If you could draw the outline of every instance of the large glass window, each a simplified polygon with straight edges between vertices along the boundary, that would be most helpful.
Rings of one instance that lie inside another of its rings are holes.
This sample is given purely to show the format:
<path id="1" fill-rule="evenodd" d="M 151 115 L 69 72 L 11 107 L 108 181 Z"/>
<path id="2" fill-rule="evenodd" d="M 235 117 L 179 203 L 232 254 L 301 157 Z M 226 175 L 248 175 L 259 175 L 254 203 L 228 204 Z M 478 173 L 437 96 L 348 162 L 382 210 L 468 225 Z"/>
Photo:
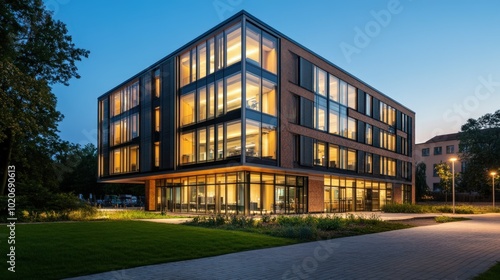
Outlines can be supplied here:
<path id="1" fill-rule="evenodd" d="M 348 87 L 348 106 L 351 108 L 356 110 L 357 108 L 357 99 L 356 88 L 353 86 L 349 84 Z"/>
<path id="2" fill-rule="evenodd" d="M 208 159 L 209 161 L 213 161 L 215 158 L 215 130 L 214 126 L 211 126 L 209 129 L 209 135 L 208 140 L 209 138 L 208 149 Z"/>
<path id="3" fill-rule="evenodd" d="M 314 165 L 321 166 L 326 166 L 326 144 L 322 142 L 316 141 L 315 140 L 313 149 L 314 151 Z"/>
<path id="4" fill-rule="evenodd" d="M 366 94 L 366 99 L 365 103 L 366 107 L 365 112 L 367 116 L 371 116 L 372 114 L 372 97 L 368 94 Z"/>
<path id="5" fill-rule="evenodd" d="M 337 102 L 339 102 L 339 79 L 336 77 L 330 74 L 329 77 L 329 96 L 330 100 Z"/>
<path id="6" fill-rule="evenodd" d="M 110 100 L 111 117 L 118 115 L 131 109 L 139 105 L 139 81 L 132 84 L 127 86 L 126 86 L 115 93 L 111 95 Z"/>
<path id="7" fill-rule="evenodd" d="M 197 48 L 198 54 L 197 56 L 198 60 L 198 68 L 199 66 L 198 77 L 199 79 L 205 77 L 207 73 L 207 62 L 206 64 L 207 58 L 206 54 L 207 56 L 206 42 L 202 42 L 204 43 L 199 44 Z"/>
<path id="8" fill-rule="evenodd" d="M 223 114 L 224 112 L 224 95 L 223 82 L 222 80 L 218 80 L 216 83 L 217 97 L 217 116 L 219 116 Z"/>
<path id="9" fill-rule="evenodd" d="M 208 40 L 209 54 L 209 74 L 214 73 L 215 69 L 215 47 L 214 38 L 212 38 Z"/>
<path id="10" fill-rule="evenodd" d="M 277 74 L 277 39 L 274 37 L 264 32 L 263 33 L 262 45 L 263 67 L 264 69 L 272 73 Z"/>
<path id="11" fill-rule="evenodd" d="M 139 146 L 127 146 L 129 147 L 124 147 L 113 150 L 110 153 L 110 173 L 113 174 L 132 172 L 139 171 Z"/>
<path id="12" fill-rule="evenodd" d="M 270 115 L 275 116 L 277 115 L 276 92 L 276 84 L 272 82 L 265 79 L 263 79 L 262 86 L 262 112 Z"/>
<path id="13" fill-rule="evenodd" d="M 241 29 L 239 24 L 238 24 L 226 30 L 226 37 L 227 47 L 226 51 L 227 57 L 226 62 L 226 66 L 229 66 L 241 60 Z"/>
<path id="14" fill-rule="evenodd" d="M 371 153 L 365 153 L 365 173 L 370 173 L 370 175 L 373 171 L 373 157 Z"/>
<path id="15" fill-rule="evenodd" d="M 339 147 L 335 145 L 331 145 L 330 143 L 329 148 L 329 165 L 327 165 L 331 168 L 339 168 L 338 163 L 339 165 Z"/>
<path id="16" fill-rule="evenodd" d="M 225 78 L 226 92 L 226 111 L 228 112 L 232 110 L 237 109 L 241 107 L 241 77 L 240 72 L 236 74 Z"/>
<path id="17" fill-rule="evenodd" d="M 338 104 L 333 102 L 330 102 L 329 119 L 329 133 L 334 134 L 339 134 L 340 129 L 339 128 L 339 121 L 340 109 Z"/>
<path id="18" fill-rule="evenodd" d="M 351 149 L 348 149 L 347 156 L 347 169 L 349 170 L 356 171 L 356 161 L 357 163 L 356 151 Z"/>
<path id="19" fill-rule="evenodd" d="M 196 48 L 193 48 L 191 51 L 191 82 L 193 82 L 197 80 L 197 55 Z"/>
<path id="20" fill-rule="evenodd" d="M 158 132 L 160 131 L 160 108 L 158 107 L 156 107 L 154 111 L 155 123 L 155 131 Z"/>
<path id="21" fill-rule="evenodd" d="M 234 156 L 241 155 L 241 121 L 236 121 L 238 122 L 227 123 L 226 126 L 226 156 L 229 157 Z"/>
<path id="22" fill-rule="evenodd" d="M 209 98 L 208 111 L 207 118 L 210 119 L 214 118 L 215 112 L 215 90 L 213 82 L 208 85 L 208 100 Z"/>
<path id="23" fill-rule="evenodd" d="M 180 106 L 181 126 L 184 126 L 195 122 L 195 96 L 194 92 L 191 92 L 182 96 L 181 95 Z"/>
<path id="24" fill-rule="evenodd" d="M 261 84 L 260 86 L 261 81 L 260 77 L 259 77 L 247 72 L 246 77 L 246 107 L 253 110 L 260 111 L 260 96 Z"/>
<path id="25" fill-rule="evenodd" d="M 348 137 L 348 123 L 347 112 L 347 108 L 343 106 L 340 106 L 340 126 L 341 136 L 346 137 Z"/>
<path id="26" fill-rule="evenodd" d="M 161 93 L 161 84 L 160 73 L 160 69 L 156 69 L 154 73 L 154 91 L 155 97 L 159 97 Z"/>
<path id="27" fill-rule="evenodd" d="M 373 137 L 373 130 L 372 125 L 368 124 L 366 124 L 365 130 L 365 144 L 372 145 Z"/>
<path id="28" fill-rule="evenodd" d="M 348 100 L 347 97 L 347 83 L 344 81 L 340 80 L 339 100 L 340 104 L 348 106 L 347 105 Z"/>
<path id="29" fill-rule="evenodd" d="M 202 87 L 198 89 L 198 103 L 197 101 L 198 109 L 198 121 L 202 121 L 206 120 L 207 116 L 207 100 L 206 87 Z"/>
<path id="30" fill-rule="evenodd" d="M 316 101 L 314 111 L 315 117 L 314 115 L 315 128 L 324 131 L 328 130 L 327 129 L 327 103 L 326 98 L 323 98 L 319 96 L 316 97 L 317 103 Z"/>
<path id="31" fill-rule="evenodd" d="M 352 118 L 348 117 L 348 132 L 347 137 L 350 139 L 356 140 L 357 139 L 357 135 L 356 130 L 357 132 L 357 127 L 356 120 Z"/>
<path id="32" fill-rule="evenodd" d="M 269 124 L 262 123 L 262 158 L 272 159 L 276 159 L 276 147 L 277 145 L 276 126 Z"/>
<path id="33" fill-rule="evenodd" d="M 316 93 L 322 95 L 322 96 L 326 96 L 327 82 L 327 73 L 323 70 L 315 66 L 314 67 L 314 89 Z"/>
<path id="34" fill-rule="evenodd" d="M 221 33 L 216 36 L 216 56 L 217 54 L 216 63 L 216 69 L 219 70 L 223 68 L 225 59 L 224 58 L 224 38 L 223 33 Z"/>
<path id="35" fill-rule="evenodd" d="M 190 70 L 191 64 L 190 53 L 189 51 L 181 55 L 180 60 L 180 81 L 181 87 L 190 83 Z"/>
<path id="36" fill-rule="evenodd" d="M 255 121 L 250 120 L 246 120 L 246 156 L 255 157 L 260 157 L 261 150 L 260 145 L 261 138 L 260 137 L 260 123 Z"/>
<path id="37" fill-rule="evenodd" d="M 207 145 L 207 130 L 203 128 L 204 129 L 200 129 L 196 132 L 198 132 L 197 143 L 198 141 L 198 162 L 203 162 L 207 160 L 207 150 L 208 152 Z"/>
<path id="38" fill-rule="evenodd" d="M 254 63 L 260 66 L 260 30 L 254 26 L 248 23 L 247 22 L 246 33 L 246 57 L 248 62 Z"/>
<path id="39" fill-rule="evenodd" d="M 111 145 L 116 145 L 127 142 L 139 136 L 139 113 L 134 114 L 129 116 L 126 116 L 116 121 L 111 124 L 111 129 L 110 133 Z"/>
<path id="40" fill-rule="evenodd" d="M 195 133 L 193 132 L 184 132 L 186 133 L 182 133 L 180 141 L 180 155 L 181 159 L 180 160 L 182 164 L 190 163 L 194 163 L 196 161 L 195 150 L 195 143 L 196 145 L 195 137 Z"/>
<path id="41" fill-rule="evenodd" d="M 217 126 L 217 160 L 222 160 L 224 157 L 224 126 L 221 124 Z"/>

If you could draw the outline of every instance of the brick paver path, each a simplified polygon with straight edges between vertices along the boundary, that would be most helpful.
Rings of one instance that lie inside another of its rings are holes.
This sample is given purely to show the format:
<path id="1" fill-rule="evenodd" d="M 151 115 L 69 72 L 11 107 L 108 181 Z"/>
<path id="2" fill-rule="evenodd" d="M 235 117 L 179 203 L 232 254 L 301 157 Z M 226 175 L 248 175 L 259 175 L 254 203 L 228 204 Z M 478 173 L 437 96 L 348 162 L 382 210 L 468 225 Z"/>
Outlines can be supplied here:
<path id="1" fill-rule="evenodd" d="M 147 266 L 80 277 L 73 279 L 138 279 L 142 280 L 151 279 L 469 279 L 486 270 L 500 260 L 500 214 L 473 215 L 472 220 L 434 225 L 367 235 L 342 238 L 325 241 L 305 243 L 282 247 L 250 251 L 200 259 Z"/>

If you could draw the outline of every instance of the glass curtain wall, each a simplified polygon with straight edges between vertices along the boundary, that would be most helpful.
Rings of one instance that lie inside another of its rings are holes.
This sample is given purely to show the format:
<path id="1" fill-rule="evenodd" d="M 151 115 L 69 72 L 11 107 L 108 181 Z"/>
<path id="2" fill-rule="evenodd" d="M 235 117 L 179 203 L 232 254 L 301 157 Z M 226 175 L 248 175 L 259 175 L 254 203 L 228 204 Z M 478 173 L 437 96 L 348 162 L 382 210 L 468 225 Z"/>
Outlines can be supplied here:
<path id="1" fill-rule="evenodd" d="M 175 212 L 221 213 L 234 214 L 266 214 L 277 213 L 290 214 L 307 212 L 307 177 L 290 176 L 253 172 L 236 172 L 234 173 L 227 173 L 158 180 L 155 182 L 161 191 L 157 192 L 158 202 L 157 210 Z"/>

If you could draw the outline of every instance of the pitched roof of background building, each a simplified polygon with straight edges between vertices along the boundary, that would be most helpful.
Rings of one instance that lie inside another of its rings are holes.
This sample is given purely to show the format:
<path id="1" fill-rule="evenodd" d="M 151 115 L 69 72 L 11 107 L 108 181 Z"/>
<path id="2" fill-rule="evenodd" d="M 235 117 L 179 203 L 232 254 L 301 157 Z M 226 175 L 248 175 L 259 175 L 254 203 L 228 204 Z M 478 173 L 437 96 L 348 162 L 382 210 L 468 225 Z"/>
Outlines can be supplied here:
<path id="1" fill-rule="evenodd" d="M 449 134 L 439 135 L 435 136 L 424 143 L 432 143 L 443 142 L 448 141 L 459 140 L 459 133 L 451 133 L 453 134 Z"/>

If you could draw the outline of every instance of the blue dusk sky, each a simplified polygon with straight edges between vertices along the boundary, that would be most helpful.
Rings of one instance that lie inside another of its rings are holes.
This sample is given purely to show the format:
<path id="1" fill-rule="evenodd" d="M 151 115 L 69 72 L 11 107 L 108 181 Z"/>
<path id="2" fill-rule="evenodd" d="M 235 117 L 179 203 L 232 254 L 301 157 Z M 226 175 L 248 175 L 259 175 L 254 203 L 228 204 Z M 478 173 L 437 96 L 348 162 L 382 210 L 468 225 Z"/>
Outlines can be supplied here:
<path id="1" fill-rule="evenodd" d="M 58 109 L 66 116 L 59 126 L 61 137 L 65 140 L 82 144 L 97 142 L 97 98 L 104 93 L 239 11 L 243 9 L 309 49 L 416 112 L 416 143 L 424 142 L 435 135 L 458 132 L 468 118 L 476 118 L 500 109 L 500 1 L 490 0 L 453 0 L 431 1 L 422 0 L 308 1 L 276 1 L 224 0 L 192 1 L 44 0 L 46 6 L 54 12 L 54 16 L 65 23 L 76 45 L 91 51 L 90 57 L 78 63 L 81 79 L 72 79 L 69 86 L 56 85 L 53 89 L 58 98 Z"/>

